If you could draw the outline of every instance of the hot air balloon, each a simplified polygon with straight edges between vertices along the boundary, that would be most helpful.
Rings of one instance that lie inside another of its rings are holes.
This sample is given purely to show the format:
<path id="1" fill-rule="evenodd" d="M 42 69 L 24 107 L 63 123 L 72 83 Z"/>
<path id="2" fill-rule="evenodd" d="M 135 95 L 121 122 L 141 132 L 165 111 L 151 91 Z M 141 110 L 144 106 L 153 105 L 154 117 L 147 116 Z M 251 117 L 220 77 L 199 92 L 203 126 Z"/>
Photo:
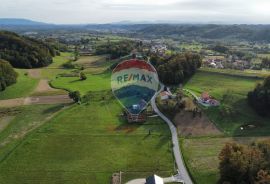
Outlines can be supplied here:
<path id="1" fill-rule="evenodd" d="M 157 72 L 151 64 L 146 62 L 142 60 L 134 59 L 130 59 L 132 60 L 127 60 L 122 62 L 116 66 L 112 73 L 111 80 L 111 87 L 114 94 L 120 103 L 130 114 L 135 115 L 139 115 L 147 106 L 147 105 L 158 89 L 159 83 Z"/>

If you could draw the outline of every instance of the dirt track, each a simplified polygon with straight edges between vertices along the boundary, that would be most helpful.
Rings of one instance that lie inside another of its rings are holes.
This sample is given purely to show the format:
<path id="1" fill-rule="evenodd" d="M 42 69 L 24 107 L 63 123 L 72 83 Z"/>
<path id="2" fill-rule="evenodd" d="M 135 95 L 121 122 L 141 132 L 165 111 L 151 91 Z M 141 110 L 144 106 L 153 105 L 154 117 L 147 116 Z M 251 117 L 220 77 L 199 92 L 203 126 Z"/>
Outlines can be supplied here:
<path id="1" fill-rule="evenodd" d="M 58 91 L 59 91 L 59 90 L 52 88 L 51 87 L 48 83 L 48 80 L 46 79 L 41 79 L 38 84 L 35 90 L 33 91 L 38 93 L 43 92 Z"/>
<path id="2" fill-rule="evenodd" d="M 28 71 L 28 75 L 33 78 L 37 79 L 40 78 L 41 74 L 41 70 L 39 69 L 29 69 Z"/>
<path id="3" fill-rule="evenodd" d="M 73 102 L 69 97 L 68 95 L 55 95 L 53 96 L 47 96 L 31 97 L 21 98 L 5 100 L 0 100 L 0 107 L 12 107 L 25 105 L 42 104 L 62 104 L 71 103 Z"/>

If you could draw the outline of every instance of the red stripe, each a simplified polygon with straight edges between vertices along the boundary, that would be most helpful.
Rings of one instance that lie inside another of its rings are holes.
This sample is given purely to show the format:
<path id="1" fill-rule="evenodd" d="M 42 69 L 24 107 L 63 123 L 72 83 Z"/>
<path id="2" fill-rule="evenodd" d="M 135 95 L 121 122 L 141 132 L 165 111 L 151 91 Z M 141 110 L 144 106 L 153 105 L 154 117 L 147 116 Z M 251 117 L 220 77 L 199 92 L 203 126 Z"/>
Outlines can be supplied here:
<path id="1" fill-rule="evenodd" d="M 144 69 L 152 72 L 156 72 L 155 68 L 146 62 L 142 60 L 133 59 L 131 60 L 127 60 L 122 62 L 118 65 L 117 66 L 113 71 L 113 73 L 117 72 L 124 69 L 135 68 Z"/>

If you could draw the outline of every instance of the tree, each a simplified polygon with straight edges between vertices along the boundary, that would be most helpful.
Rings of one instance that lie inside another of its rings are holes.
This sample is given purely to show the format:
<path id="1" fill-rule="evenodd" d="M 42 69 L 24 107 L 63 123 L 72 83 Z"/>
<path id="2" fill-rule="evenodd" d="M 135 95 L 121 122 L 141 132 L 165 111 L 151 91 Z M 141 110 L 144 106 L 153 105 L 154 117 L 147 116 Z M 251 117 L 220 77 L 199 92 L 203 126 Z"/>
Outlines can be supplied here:
<path id="1" fill-rule="evenodd" d="M 81 100 L 81 96 L 79 91 L 71 91 L 73 92 L 69 92 L 69 96 L 72 100 L 73 99 L 74 102 L 80 102 Z"/>
<path id="2" fill-rule="evenodd" d="M 86 80 L 87 78 L 87 77 L 84 72 L 80 72 L 80 80 Z"/>
<path id="3" fill-rule="evenodd" d="M 11 85 L 17 82 L 16 81 L 18 75 L 12 67 L 8 62 L 0 59 L 0 91 L 6 90 L 5 89 L 6 87 Z"/>
<path id="4" fill-rule="evenodd" d="M 261 83 L 257 84 L 257 85 L 254 90 L 248 93 L 248 101 L 250 106 L 254 108 L 257 113 L 263 116 L 270 115 L 270 76 L 268 76 L 264 81 L 261 85 Z"/>
<path id="5" fill-rule="evenodd" d="M 220 178 L 219 183 L 226 183 L 236 184 L 240 183 L 247 184 L 264 184 L 270 181 L 269 172 L 270 167 L 269 166 L 270 162 L 269 158 L 270 142 L 263 142 L 255 143 L 251 145 L 242 145 L 234 143 L 228 143 L 224 146 L 219 155 L 220 164 L 219 166 L 220 174 Z"/>
<path id="6" fill-rule="evenodd" d="M 230 50 L 228 48 L 222 45 L 217 45 L 215 46 L 211 49 L 217 52 L 224 53 L 224 54 L 228 52 Z"/>
<path id="7" fill-rule="evenodd" d="M 262 61 L 262 65 L 261 63 L 262 67 L 262 68 L 266 68 L 269 69 L 270 67 L 270 58 L 263 58 Z"/>

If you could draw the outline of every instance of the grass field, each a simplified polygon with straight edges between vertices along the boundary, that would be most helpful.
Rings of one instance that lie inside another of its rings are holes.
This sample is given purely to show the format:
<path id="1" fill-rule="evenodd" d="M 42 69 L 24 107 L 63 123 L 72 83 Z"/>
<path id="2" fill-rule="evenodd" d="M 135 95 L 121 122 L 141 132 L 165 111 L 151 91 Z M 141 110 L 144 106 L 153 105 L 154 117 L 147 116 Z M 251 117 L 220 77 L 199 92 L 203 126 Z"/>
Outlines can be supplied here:
<path id="1" fill-rule="evenodd" d="M 29 77 L 28 75 L 24 75 L 26 72 L 26 70 L 22 69 L 16 69 L 16 71 L 19 75 L 17 79 L 17 83 L 14 84 L 6 88 L 4 91 L 0 92 L 0 100 L 16 98 L 29 96 L 29 95 L 34 89 L 37 85 L 38 83 L 38 79 L 34 79 Z"/>
<path id="2" fill-rule="evenodd" d="M 170 133 L 165 124 L 159 119 L 152 119 L 141 125 L 136 124 L 132 125 L 127 124 L 117 115 L 121 112 L 121 108 L 118 104 L 115 99 L 108 99 L 105 101 L 100 101 L 100 97 L 95 97 L 98 99 L 87 104 L 73 107 L 63 112 L 46 124 L 25 140 L 23 144 L 16 149 L 0 166 L 0 183 L 37 183 L 75 183 L 109 183 L 110 176 L 114 172 L 121 171 L 129 173 L 144 173 L 154 172 L 169 176 L 173 173 L 173 158 L 171 150 Z M 151 135 L 147 135 L 150 128 L 152 132 Z"/>
<path id="3" fill-rule="evenodd" d="M 196 184 L 208 184 L 217 183 L 219 176 L 219 169 L 218 171 L 219 161 L 218 156 L 220 152 L 224 145 L 228 142 L 232 142 L 234 141 L 241 144 L 250 144 L 255 141 L 266 139 L 270 139 L 269 137 L 236 137 L 232 138 L 200 138 L 186 139 L 182 139 L 181 146 L 184 150 L 183 155 L 186 162 L 189 170 Z"/>
<path id="4" fill-rule="evenodd" d="M 206 112 L 211 120 L 228 135 L 246 135 L 251 136 L 270 135 L 270 118 L 263 118 L 257 115 L 253 109 L 247 104 L 247 93 L 252 90 L 253 90 L 257 82 L 262 81 L 254 78 L 244 77 L 230 76 L 216 73 L 206 72 L 199 71 L 189 80 L 184 87 L 193 91 L 199 95 L 205 91 L 209 92 L 212 96 L 220 100 L 222 105 L 219 107 L 215 107 L 207 109 Z M 241 126 L 245 126 L 251 124 L 257 127 L 250 129 L 244 129 L 242 132 L 240 129 Z"/>

